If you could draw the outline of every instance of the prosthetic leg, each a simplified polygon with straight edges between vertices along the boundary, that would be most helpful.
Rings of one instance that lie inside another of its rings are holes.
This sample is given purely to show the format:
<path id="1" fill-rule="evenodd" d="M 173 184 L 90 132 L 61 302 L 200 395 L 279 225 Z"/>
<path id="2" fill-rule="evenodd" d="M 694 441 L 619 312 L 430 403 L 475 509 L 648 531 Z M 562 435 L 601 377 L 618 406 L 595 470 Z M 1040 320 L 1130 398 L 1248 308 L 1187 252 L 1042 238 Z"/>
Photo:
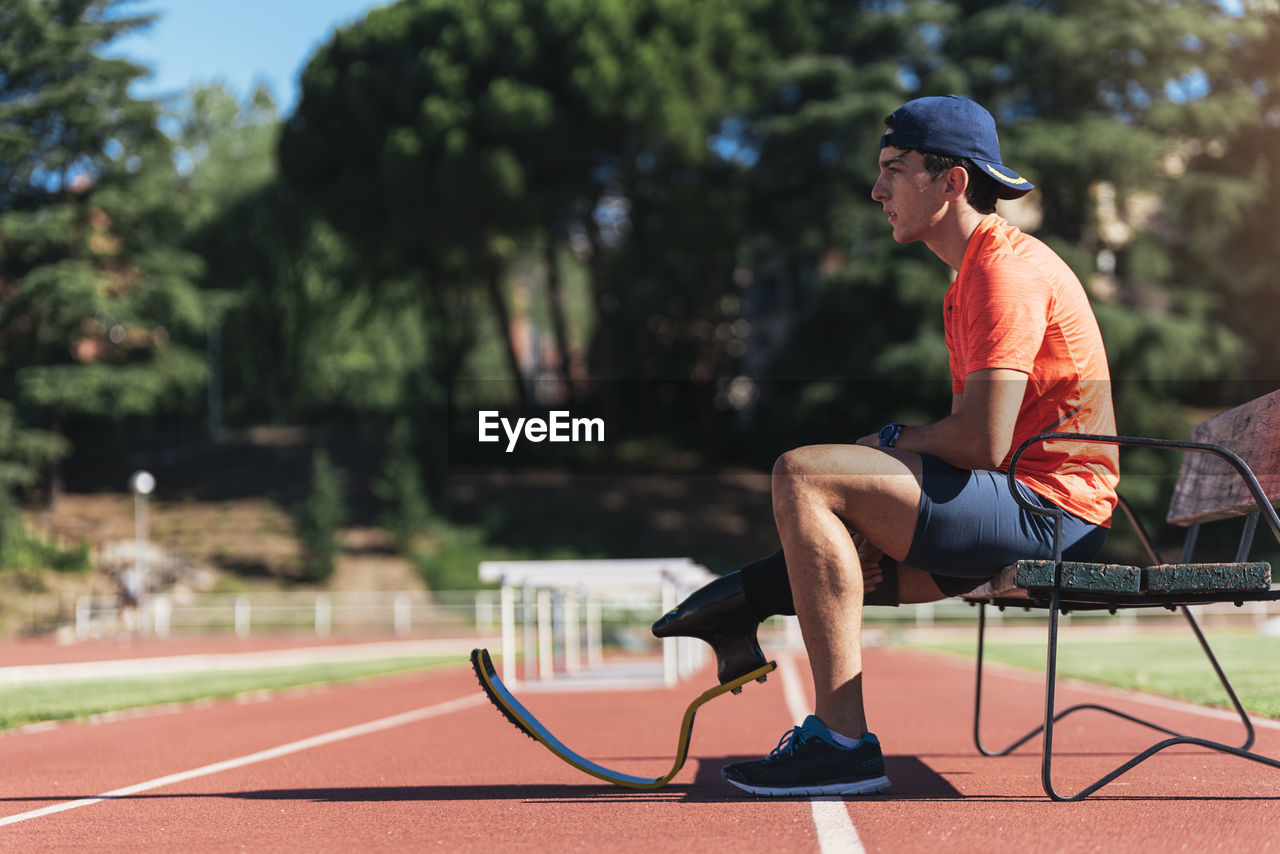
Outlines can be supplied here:
<path id="1" fill-rule="evenodd" d="M 607 768 L 582 756 L 568 747 L 551 733 L 514 696 L 499 679 L 487 650 L 477 649 L 471 654 L 471 662 L 482 687 L 489 699 L 507 719 L 525 734 L 542 744 L 556 756 L 579 770 L 618 786 L 635 789 L 652 790 L 666 785 L 682 768 L 687 758 L 696 711 L 709 700 L 728 692 L 740 692 L 743 685 L 753 680 L 763 681 L 766 675 L 775 669 L 776 663 L 766 661 L 762 666 L 726 683 L 717 686 L 702 693 L 689 704 L 683 716 L 672 767 L 666 774 L 655 778 L 636 776 Z"/>
<path id="2" fill-rule="evenodd" d="M 578 754 L 558 739 L 525 708 L 501 681 L 486 649 L 476 649 L 471 656 L 472 666 L 487 697 L 512 724 L 573 767 L 615 785 L 638 789 L 658 789 L 670 781 L 686 762 L 695 713 L 705 703 L 725 693 L 740 693 L 744 685 L 752 681 L 764 681 L 777 664 L 766 660 L 757 640 L 757 628 L 762 619 L 775 614 L 794 614 L 782 550 L 721 577 L 700 588 L 655 623 L 652 631 L 659 638 L 686 636 L 706 641 L 716 654 L 718 685 L 700 694 L 686 708 L 676 746 L 676 755 L 671 769 L 660 778 L 641 777 L 606 768 Z"/>

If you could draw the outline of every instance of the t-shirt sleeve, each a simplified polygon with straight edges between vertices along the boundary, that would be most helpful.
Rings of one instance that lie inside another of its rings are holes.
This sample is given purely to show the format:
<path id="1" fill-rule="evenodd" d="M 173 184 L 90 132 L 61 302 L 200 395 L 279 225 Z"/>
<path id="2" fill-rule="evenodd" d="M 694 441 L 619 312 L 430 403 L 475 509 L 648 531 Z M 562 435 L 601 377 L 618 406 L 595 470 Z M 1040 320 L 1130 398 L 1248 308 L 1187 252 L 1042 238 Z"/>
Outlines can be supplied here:
<path id="1" fill-rule="evenodd" d="M 965 342 L 964 351 L 953 368 L 962 377 L 983 369 L 1010 369 L 1030 374 L 1044 338 L 1048 321 L 1051 296 L 1051 286 L 1029 266 L 1015 262 L 1002 264 L 974 271 L 966 287 L 964 304 L 961 309 L 962 337 Z"/>

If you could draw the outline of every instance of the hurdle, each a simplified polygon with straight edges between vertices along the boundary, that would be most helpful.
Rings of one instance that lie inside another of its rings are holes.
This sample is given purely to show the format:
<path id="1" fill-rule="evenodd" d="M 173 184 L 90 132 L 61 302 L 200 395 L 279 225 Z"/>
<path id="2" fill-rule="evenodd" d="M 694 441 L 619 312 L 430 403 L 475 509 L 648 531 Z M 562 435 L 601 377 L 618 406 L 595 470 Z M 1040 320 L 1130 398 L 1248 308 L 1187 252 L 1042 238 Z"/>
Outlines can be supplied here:
<path id="1" fill-rule="evenodd" d="M 652 620 L 674 607 L 682 598 L 717 576 L 687 558 L 497 561 L 481 561 L 477 572 L 482 582 L 500 584 L 502 678 L 509 686 L 518 682 L 517 657 L 524 657 L 524 681 L 550 681 L 556 677 L 555 650 L 558 644 L 563 651 L 563 670 L 571 675 L 583 672 L 583 646 L 588 670 L 603 667 L 602 609 L 606 603 L 624 598 L 653 603 Z M 668 638 L 662 640 L 662 682 L 671 686 L 699 669 L 706 660 L 706 645 L 692 638 Z"/>

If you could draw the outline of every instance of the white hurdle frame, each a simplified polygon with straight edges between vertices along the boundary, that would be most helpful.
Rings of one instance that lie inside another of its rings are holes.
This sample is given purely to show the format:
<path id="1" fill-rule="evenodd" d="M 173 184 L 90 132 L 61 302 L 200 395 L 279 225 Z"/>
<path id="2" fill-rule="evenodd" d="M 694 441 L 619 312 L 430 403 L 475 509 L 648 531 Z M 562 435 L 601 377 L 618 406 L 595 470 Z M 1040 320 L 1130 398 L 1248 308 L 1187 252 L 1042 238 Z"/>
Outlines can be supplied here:
<path id="1" fill-rule="evenodd" d="M 553 680 L 556 674 L 554 651 L 558 639 L 564 648 L 564 670 L 568 675 L 602 667 L 602 599 L 611 594 L 637 593 L 656 594 L 662 610 L 653 619 L 676 605 L 685 596 L 717 576 L 686 557 L 676 558 L 522 561 L 484 561 L 477 568 L 480 581 L 500 584 L 502 655 L 502 679 L 511 686 L 519 680 L 517 657 L 523 652 L 525 680 Z M 707 661 L 705 644 L 689 638 L 667 638 L 662 641 L 663 682 L 672 685 L 696 672 Z M 521 620 L 517 620 L 516 605 L 517 590 L 522 597 Z M 582 644 L 585 635 L 586 663 L 583 669 Z"/>

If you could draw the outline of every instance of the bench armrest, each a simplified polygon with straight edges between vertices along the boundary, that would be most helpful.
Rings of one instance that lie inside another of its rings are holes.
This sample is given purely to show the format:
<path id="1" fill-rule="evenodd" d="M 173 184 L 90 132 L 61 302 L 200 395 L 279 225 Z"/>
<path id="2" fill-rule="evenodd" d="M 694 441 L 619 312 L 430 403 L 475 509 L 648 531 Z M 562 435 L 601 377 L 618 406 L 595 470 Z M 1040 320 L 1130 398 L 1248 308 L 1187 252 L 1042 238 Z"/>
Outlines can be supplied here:
<path id="1" fill-rule="evenodd" d="M 1243 459 L 1233 452 L 1219 445 L 1177 440 L 1075 433 L 1044 433 L 1028 439 L 1022 443 L 1012 457 L 1007 475 L 1010 492 L 1019 505 L 1030 513 L 1055 520 L 1054 563 L 1062 562 L 1062 523 L 1065 511 L 1056 507 L 1045 509 L 1029 502 L 1017 490 L 1015 480 L 1017 465 L 1024 452 L 1033 445 L 1050 440 L 1112 444 L 1124 447 L 1151 447 L 1213 454 L 1229 463 L 1242 478 L 1258 506 L 1258 512 L 1262 515 L 1276 540 L 1280 544 L 1280 518 L 1254 473 Z M 1126 506 L 1124 511 L 1136 522 Z M 1139 528 L 1141 537 L 1146 540 L 1145 534 Z"/>

